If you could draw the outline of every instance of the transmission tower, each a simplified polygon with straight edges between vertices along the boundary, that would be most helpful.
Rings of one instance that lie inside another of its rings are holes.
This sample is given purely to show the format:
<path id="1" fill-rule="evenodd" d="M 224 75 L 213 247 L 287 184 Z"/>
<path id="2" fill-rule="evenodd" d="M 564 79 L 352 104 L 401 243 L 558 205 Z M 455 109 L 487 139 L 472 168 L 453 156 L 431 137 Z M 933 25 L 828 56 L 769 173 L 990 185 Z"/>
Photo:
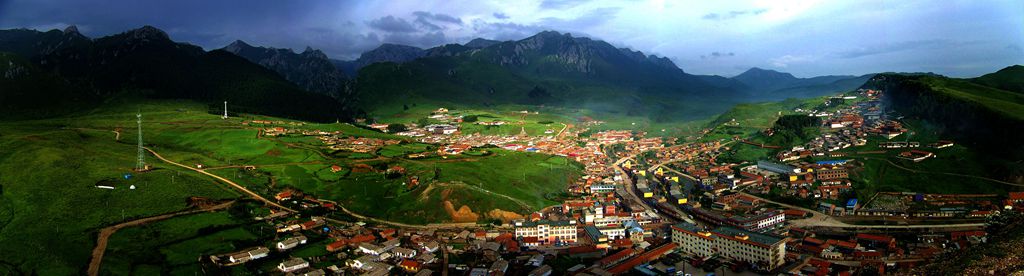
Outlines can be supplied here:
<path id="1" fill-rule="evenodd" d="M 226 119 L 228 118 L 227 105 L 227 101 L 224 101 L 224 113 L 222 119 Z"/>
<path id="2" fill-rule="evenodd" d="M 135 171 L 145 171 L 144 153 L 143 144 L 142 140 L 141 113 L 138 113 L 137 116 L 138 135 L 137 154 L 137 161 Z"/>

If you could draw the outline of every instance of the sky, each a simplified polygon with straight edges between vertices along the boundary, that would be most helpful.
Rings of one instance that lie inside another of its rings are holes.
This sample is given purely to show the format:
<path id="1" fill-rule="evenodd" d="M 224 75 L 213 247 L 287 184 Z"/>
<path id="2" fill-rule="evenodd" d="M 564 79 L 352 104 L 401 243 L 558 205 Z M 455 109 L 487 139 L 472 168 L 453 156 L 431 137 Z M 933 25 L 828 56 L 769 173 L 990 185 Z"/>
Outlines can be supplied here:
<path id="1" fill-rule="evenodd" d="M 23 28 L 46 30 L 76 25 L 83 34 L 94 38 L 148 25 L 163 29 L 176 41 L 191 43 L 211 51 L 240 39 L 253 45 L 301 50 L 308 46 L 324 51 L 331 58 L 349 60 L 386 42 L 426 48 L 451 43 L 464 43 L 477 37 L 499 40 L 518 40 L 548 29 L 584 36 L 651 54 L 668 57 L 687 73 L 733 76 L 753 67 L 789 72 L 799 77 L 826 75 L 856 75 L 878 72 L 932 72 L 955 77 L 974 77 L 1015 64 L 1024 64 L 1024 1 L 966 1 L 872 0 L 850 1 L 781 0 L 698 1 L 642 0 L 618 1 L 577 0 L 544 0 L 510 1 L 491 0 L 347 1 L 179 0 L 171 1 L 125 0 L 67 1 L 52 0 L 0 0 L 0 29 Z"/>

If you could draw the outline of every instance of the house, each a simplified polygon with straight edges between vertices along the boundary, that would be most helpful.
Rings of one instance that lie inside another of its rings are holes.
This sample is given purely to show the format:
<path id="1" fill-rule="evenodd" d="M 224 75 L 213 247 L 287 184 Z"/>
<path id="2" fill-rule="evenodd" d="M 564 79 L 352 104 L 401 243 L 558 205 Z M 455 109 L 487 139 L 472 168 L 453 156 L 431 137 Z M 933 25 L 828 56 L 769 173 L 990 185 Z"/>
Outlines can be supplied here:
<path id="1" fill-rule="evenodd" d="M 361 243 L 358 247 L 359 250 L 365 254 L 367 254 L 377 256 L 382 254 L 387 251 L 386 249 L 380 246 L 368 243 Z"/>
<path id="2" fill-rule="evenodd" d="M 285 272 L 290 272 L 309 267 L 309 263 L 301 258 L 291 258 L 280 263 L 277 267 L 280 271 Z"/>
<path id="3" fill-rule="evenodd" d="M 458 131 L 458 127 L 456 126 L 445 124 L 437 124 L 433 125 L 429 125 L 424 128 L 427 131 L 433 134 L 438 134 L 449 135 L 454 133 Z"/>
<path id="4" fill-rule="evenodd" d="M 538 266 L 542 265 L 545 258 L 543 254 L 536 254 L 531 256 L 528 260 L 526 264 L 530 266 Z"/>
<path id="5" fill-rule="evenodd" d="M 424 264 L 428 264 L 432 263 L 436 261 L 436 257 L 434 254 L 430 253 L 425 253 L 421 254 L 418 254 L 418 256 L 416 259 L 420 262 Z"/>
<path id="6" fill-rule="evenodd" d="M 377 257 L 370 255 L 365 255 L 353 260 L 347 262 L 349 266 L 357 269 L 368 270 L 372 270 L 367 266 L 371 266 L 379 260 Z"/>
<path id="7" fill-rule="evenodd" d="M 331 167 L 331 171 L 334 173 L 336 173 L 342 170 L 342 167 L 338 165 L 332 165 Z"/>
<path id="8" fill-rule="evenodd" d="M 343 239 L 331 243 L 326 246 L 326 250 L 329 252 L 334 252 L 344 247 L 348 244 L 348 240 L 344 239 Z"/>
<path id="9" fill-rule="evenodd" d="M 396 256 L 402 258 L 412 258 L 416 256 L 417 252 L 417 251 L 410 249 L 398 247 L 392 250 L 392 253 Z"/>
<path id="10" fill-rule="evenodd" d="M 292 192 L 290 191 L 284 191 L 279 193 L 274 197 L 279 201 L 281 201 L 290 199 L 292 195 Z"/>
<path id="11" fill-rule="evenodd" d="M 307 242 L 307 238 L 302 235 L 295 235 L 297 236 L 290 237 L 277 243 L 277 250 L 282 251 L 287 250 L 295 247 L 301 244 L 305 244 Z"/>
<path id="12" fill-rule="evenodd" d="M 313 219 L 315 220 L 308 221 L 302 224 L 301 227 L 304 230 L 308 230 L 316 228 L 325 224 L 323 220 Z"/>
<path id="13" fill-rule="evenodd" d="M 422 264 L 414 260 L 407 259 L 401 260 L 398 265 L 398 266 L 408 272 L 414 273 L 417 272 L 421 269 L 422 265 Z"/>
<path id="14" fill-rule="evenodd" d="M 551 267 L 547 265 L 543 265 L 543 266 L 537 268 L 529 272 L 527 275 L 532 276 L 546 276 L 551 275 L 552 271 Z"/>
<path id="15" fill-rule="evenodd" d="M 439 248 L 439 244 L 435 241 L 430 241 L 425 243 L 421 244 L 421 249 L 427 253 L 431 253 L 437 251 Z"/>
<path id="16" fill-rule="evenodd" d="M 236 253 L 229 255 L 228 259 L 230 263 L 241 263 L 261 258 L 268 256 L 270 250 L 265 247 L 257 247 L 250 250 Z"/>
<path id="17" fill-rule="evenodd" d="M 493 263 L 489 269 L 490 276 L 491 275 L 502 275 L 505 273 L 509 266 L 509 262 L 504 260 L 498 260 Z"/>

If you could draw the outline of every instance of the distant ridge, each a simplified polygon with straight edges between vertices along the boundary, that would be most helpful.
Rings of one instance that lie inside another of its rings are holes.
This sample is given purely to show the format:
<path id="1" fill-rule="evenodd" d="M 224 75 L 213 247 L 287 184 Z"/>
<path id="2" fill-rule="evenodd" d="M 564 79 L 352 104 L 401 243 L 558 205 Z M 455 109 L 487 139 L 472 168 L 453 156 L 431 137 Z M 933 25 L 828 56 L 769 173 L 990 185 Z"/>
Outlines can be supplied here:
<path id="1" fill-rule="evenodd" d="M 226 51 L 218 50 L 207 52 L 196 46 L 172 41 L 164 31 L 150 25 L 94 40 L 84 37 L 73 28 L 43 32 L 21 29 L 0 31 L 0 52 L 10 52 L 17 56 L 12 59 L 30 60 L 32 64 L 23 64 L 32 74 L 12 77 L 13 81 L 1 83 L 0 92 L 19 100 L 44 102 L 51 97 L 59 97 L 62 90 L 55 90 L 52 95 L 36 92 L 14 94 L 18 87 L 33 87 L 32 82 L 54 78 L 75 88 L 77 102 L 72 105 L 56 105 L 40 107 L 40 114 L 54 114 L 41 109 L 69 112 L 81 110 L 110 99 L 121 97 L 137 97 L 193 100 L 210 104 L 211 109 L 219 109 L 223 101 L 229 101 L 235 111 L 319 121 L 349 120 L 354 113 L 352 108 L 335 99 L 303 90 L 273 72 Z"/>

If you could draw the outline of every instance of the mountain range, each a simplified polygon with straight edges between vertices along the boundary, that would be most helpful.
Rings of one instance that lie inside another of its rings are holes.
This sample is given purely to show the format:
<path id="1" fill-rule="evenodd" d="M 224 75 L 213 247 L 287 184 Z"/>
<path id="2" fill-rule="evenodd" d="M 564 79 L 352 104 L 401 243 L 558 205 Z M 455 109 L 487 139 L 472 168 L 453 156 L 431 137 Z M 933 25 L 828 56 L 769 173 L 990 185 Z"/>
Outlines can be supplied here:
<path id="1" fill-rule="evenodd" d="M 242 41 L 238 40 L 221 49 L 239 56 L 276 72 L 287 80 L 308 91 L 324 94 L 337 99 L 343 99 L 348 97 L 348 87 L 346 83 L 347 78 L 346 74 L 336 68 L 323 52 L 307 47 L 302 53 L 296 53 L 290 49 L 283 49 L 256 47 L 250 45 Z"/>
<path id="2" fill-rule="evenodd" d="M 189 44 L 173 42 L 162 30 L 147 26 L 115 35 L 94 39 L 83 36 L 74 27 L 44 32 L 22 29 L 0 31 L 0 50 L 11 65 L 32 73 L 5 80 L 8 85 L 22 87 L 11 91 L 32 91 L 29 79 L 52 79 L 52 90 L 65 91 L 66 98 L 88 103 L 126 93 L 149 97 L 194 99 L 212 104 L 227 100 L 243 111 L 321 120 L 348 119 L 354 116 L 366 117 L 389 116 L 418 103 L 458 106 L 536 106 L 577 110 L 578 115 L 644 116 L 658 122 L 707 117 L 721 112 L 738 102 L 779 100 L 794 97 L 811 97 L 855 89 L 875 75 L 799 78 L 787 73 L 754 68 L 732 78 L 688 74 L 667 58 L 613 46 L 605 41 L 548 31 L 514 42 L 476 39 L 464 44 L 449 44 L 427 49 L 395 44 L 384 44 L 351 61 L 331 60 L 320 51 L 309 47 L 298 53 L 289 49 L 253 46 L 241 41 L 208 52 Z M 10 92 L 3 96 L 8 107 L 38 100 L 28 92 Z M 992 81 L 992 77 L 980 77 L 975 82 Z"/>
<path id="3" fill-rule="evenodd" d="M 172 41 L 165 32 L 149 25 L 118 34 L 95 39 L 86 38 L 73 28 L 43 32 L 21 29 L 0 31 L 0 52 L 6 52 L 9 66 L 4 76 L 2 93 L 5 118 L 76 112 L 116 97 L 143 98 L 189 99 L 210 104 L 211 109 L 220 109 L 222 101 L 228 101 L 231 109 L 238 112 L 256 113 L 320 121 L 333 121 L 351 118 L 352 110 L 345 103 L 298 87 L 276 73 L 226 51 L 216 50 L 208 52 L 197 46 Z M 42 105 L 51 101 L 60 102 L 74 98 L 74 105 Z M 54 91 L 39 90 L 49 85 L 60 86 Z M 50 80 L 49 84 L 37 80 Z"/>

